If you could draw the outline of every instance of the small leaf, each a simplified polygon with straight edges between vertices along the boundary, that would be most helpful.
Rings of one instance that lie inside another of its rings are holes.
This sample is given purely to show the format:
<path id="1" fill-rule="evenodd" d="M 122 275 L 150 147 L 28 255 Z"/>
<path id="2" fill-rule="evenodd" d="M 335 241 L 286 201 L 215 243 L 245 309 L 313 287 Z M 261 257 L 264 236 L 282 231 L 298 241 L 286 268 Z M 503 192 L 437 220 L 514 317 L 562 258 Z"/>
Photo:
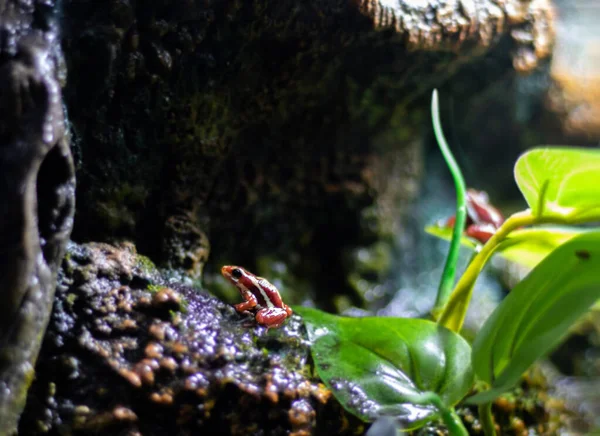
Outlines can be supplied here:
<path id="1" fill-rule="evenodd" d="M 431 225 L 426 227 L 425 226 L 425 231 L 430 234 L 445 240 L 450 241 L 452 237 L 453 229 L 452 227 L 448 227 L 435 225 Z M 480 244 L 479 242 L 464 235 L 463 235 L 461 239 L 461 245 L 467 247 L 471 249 L 476 249 Z"/>
<path id="2" fill-rule="evenodd" d="M 473 366 L 479 379 L 491 385 L 492 389 L 478 394 L 469 399 L 470 403 L 483 403 L 488 402 L 515 385 L 522 375 L 533 362 L 547 353 L 559 342 L 572 324 L 600 298 L 600 231 L 590 231 L 574 238 L 559 247 L 543 260 L 523 281 L 519 283 L 495 310 L 477 335 L 473 344 Z"/>
<path id="3" fill-rule="evenodd" d="M 546 226 L 516 230 L 510 233 L 504 241 L 496 248 L 495 253 L 510 261 L 517 263 L 530 268 L 534 267 L 556 248 L 572 238 L 590 230 L 558 226 Z M 437 226 L 429 226 L 425 228 L 426 232 L 445 240 L 449 240 L 451 236 L 451 229 Z M 462 245 L 474 250 L 481 245 L 472 239 L 464 236 L 461 241 Z"/>
<path id="4" fill-rule="evenodd" d="M 366 421 L 372 421 L 381 416 L 393 416 L 406 429 L 415 428 L 437 416 L 439 410 L 432 404 L 413 404 L 410 399 L 429 392 L 435 393 L 446 407 L 451 407 L 465 396 L 474 381 L 470 361 L 470 345 L 458 335 L 428 320 L 379 317 L 353 318 L 339 317 L 306 307 L 296 307 L 293 309 L 303 316 L 311 344 L 311 348 L 318 374 L 346 409 Z"/>
<path id="5" fill-rule="evenodd" d="M 516 181 L 530 208 L 535 216 L 550 216 L 575 219 L 580 222 L 592 219 L 597 219 L 600 214 L 600 204 L 598 200 L 600 196 L 600 150 L 594 149 L 555 147 L 546 147 L 531 150 L 522 155 L 516 162 L 514 171 Z"/>

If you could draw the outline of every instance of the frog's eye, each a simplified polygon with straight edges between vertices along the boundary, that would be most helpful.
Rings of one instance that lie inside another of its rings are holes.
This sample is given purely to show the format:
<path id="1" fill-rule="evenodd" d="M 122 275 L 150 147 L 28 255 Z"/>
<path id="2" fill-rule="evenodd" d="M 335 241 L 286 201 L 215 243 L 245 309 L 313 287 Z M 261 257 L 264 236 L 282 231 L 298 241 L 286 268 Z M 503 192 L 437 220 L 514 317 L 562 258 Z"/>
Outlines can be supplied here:
<path id="1" fill-rule="evenodd" d="M 231 271 L 231 275 L 234 279 L 238 279 L 242 277 L 242 272 L 239 268 L 235 268 Z"/>

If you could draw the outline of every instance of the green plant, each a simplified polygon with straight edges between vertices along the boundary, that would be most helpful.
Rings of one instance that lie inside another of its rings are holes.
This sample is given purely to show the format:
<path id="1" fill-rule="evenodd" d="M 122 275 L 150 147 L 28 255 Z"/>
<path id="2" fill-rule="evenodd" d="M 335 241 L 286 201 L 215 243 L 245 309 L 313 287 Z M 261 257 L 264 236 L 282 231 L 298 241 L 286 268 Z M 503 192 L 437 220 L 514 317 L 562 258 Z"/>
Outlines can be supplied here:
<path id="1" fill-rule="evenodd" d="M 478 404 L 481 422 L 487 435 L 495 434 L 490 401 L 515 386 L 524 371 L 556 345 L 575 321 L 600 297 L 600 229 L 564 227 L 600 221 L 600 151 L 565 147 L 536 148 L 523 154 L 515 164 L 515 179 L 530 208 L 509 217 L 483 245 L 462 235 L 466 215 L 464 181 L 445 141 L 439 120 L 436 91 L 431 102 L 436 137 L 454 178 L 457 191 L 457 216 L 453 230 L 433 226 L 426 228 L 430 233 L 452 240 L 432 316 L 437 321 L 380 317 L 346 318 L 303 307 L 294 308 L 304 319 L 317 372 L 345 408 L 366 421 L 372 421 L 382 416 L 394 416 L 404 429 L 416 428 L 433 419 L 442 418 L 452 435 L 468 434 L 452 408 L 459 402 Z M 485 264 L 495 252 L 533 269 L 499 305 L 477 334 L 471 347 L 459 334 L 471 299 L 474 284 Z M 454 282 L 458 249 L 461 243 L 477 250 L 455 287 Z M 467 397 L 476 385 L 479 392 Z"/>
<path id="2" fill-rule="evenodd" d="M 405 429 L 415 428 L 438 416 L 442 417 L 450 429 L 456 427 L 457 434 L 467 434 L 451 408 L 468 393 L 474 381 L 470 360 L 471 346 L 459 335 L 429 320 L 378 317 L 346 318 L 336 316 L 311 308 L 298 307 L 294 309 L 302 315 L 305 321 L 317 372 L 347 410 L 369 422 L 382 415 L 391 415 L 397 418 Z"/>

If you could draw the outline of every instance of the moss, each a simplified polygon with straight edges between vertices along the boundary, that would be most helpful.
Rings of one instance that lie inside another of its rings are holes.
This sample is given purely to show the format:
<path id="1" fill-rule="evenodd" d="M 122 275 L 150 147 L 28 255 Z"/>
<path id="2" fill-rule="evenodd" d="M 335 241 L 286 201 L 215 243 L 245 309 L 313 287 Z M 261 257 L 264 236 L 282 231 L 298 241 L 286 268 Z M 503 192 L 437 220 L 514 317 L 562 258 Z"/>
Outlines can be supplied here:
<path id="1" fill-rule="evenodd" d="M 72 307 L 77 299 L 77 295 L 74 293 L 69 293 L 66 298 L 66 302 Z"/>
<path id="2" fill-rule="evenodd" d="M 374 244 L 368 247 L 358 249 L 354 253 L 354 266 L 353 270 L 365 274 L 371 273 L 379 275 L 388 271 L 391 265 L 391 246 L 387 243 L 382 241 Z"/>
<path id="3" fill-rule="evenodd" d="M 154 294 L 156 293 L 164 287 L 163 285 L 149 284 L 146 289 L 152 294 Z"/>
<path id="4" fill-rule="evenodd" d="M 293 264 L 289 264 L 282 260 L 279 256 L 273 255 L 264 255 L 256 258 L 256 274 L 260 276 L 265 277 L 278 288 L 284 302 L 289 305 L 299 304 L 306 299 L 306 296 L 310 294 L 314 284 L 309 280 L 297 273 L 299 269 Z"/>
<path id="5" fill-rule="evenodd" d="M 347 276 L 347 284 L 363 302 L 367 301 L 371 301 L 382 296 L 382 284 L 385 278 L 390 272 L 392 261 L 392 247 L 390 243 L 384 241 L 380 241 L 367 247 L 363 247 L 350 251 L 347 256 L 347 267 L 350 272 Z M 342 308 L 348 308 L 351 302 L 339 298 L 337 302 L 337 307 Z"/>
<path id="6" fill-rule="evenodd" d="M 36 373 L 34 368 L 30 364 L 26 364 L 26 369 L 23 374 L 22 384 L 21 382 L 20 385 L 15 385 L 16 388 L 13 394 L 16 400 L 6 406 L 16 411 L 19 411 L 18 414 L 24 409 L 26 402 L 29 389 L 36 377 Z M 35 340 L 36 342 L 41 343 L 44 334 L 43 330 L 37 333 Z"/>
<path id="7" fill-rule="evenodd" d="M 351 308 L 352 308 L 353 304 L 352 300 L 347 296 L 345 295 L 336 295 L 333 300 L 335 309 L 336 309 L 337 313 L 342 313 Z"/>
<path id="8" fill-rule="evenodd" d="M 183 296 L 182 295 L 180 302 L 180 307 L 179 311 L 184 314 L 188 313 L 189 307 L 189 301 Z"/>
<path id="9" fill-rule="evenodd" d="M 137 185 L 125 182 L 107 191 L 104 199 L 99 199 L 96 211 L 99 219 L 103 221 L 106 226 L 113 231 L 122 231 L 126 229 L 132 231 L 135 227 L 137 220 L 137 213 L 143 206 L 149 194 L 147 186 L 141 185 Z"/>
<path id="10" fill-rule="evenodd" d="M 136 256 L 136 267 L 142 275 L 149 276 L 154 276 L 158 274 L 158 270 L 156 266 L 148 257 L 138 254 Z"/>

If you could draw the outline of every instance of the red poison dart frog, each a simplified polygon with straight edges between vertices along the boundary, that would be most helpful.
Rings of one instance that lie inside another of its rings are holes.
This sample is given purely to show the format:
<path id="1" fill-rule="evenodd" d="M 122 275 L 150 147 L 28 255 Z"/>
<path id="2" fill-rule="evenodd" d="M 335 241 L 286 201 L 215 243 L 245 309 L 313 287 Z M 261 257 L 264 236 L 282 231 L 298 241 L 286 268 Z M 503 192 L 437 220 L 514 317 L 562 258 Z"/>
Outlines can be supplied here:
<path id="1" fill-rule="evenodd" d="M 264 278 L 258 277 L 241 267 L 237 266 L 223 266 L 221 270 L 222 275 L 238 288 L 244 302 L 234 305 L 235 309 L 240 313 L 251 310 L 255 311 L 255 318 L 258 324 L 266 326 L 268 328 L 276 328 L 281 326 L 287 318 L 293 314 L 292 310 L 288 305 L 284 304 L 277 288 Z"/>
<path id="2" fill-rule="evenodd" d="M 504 222 L 504 218 L 500 212 L 495 207 L 490 204 L 488 195 L 483 191 L 477 191 L 473 189 L 468 189 L 466 195 L 467 210 L 466 235 L 482 243 L 486 243 L 493 235 L 496 231 Z M 446 223 L 446 227 L 453 227 L 455 222 L 455 217 L 451 217 Z"/>

